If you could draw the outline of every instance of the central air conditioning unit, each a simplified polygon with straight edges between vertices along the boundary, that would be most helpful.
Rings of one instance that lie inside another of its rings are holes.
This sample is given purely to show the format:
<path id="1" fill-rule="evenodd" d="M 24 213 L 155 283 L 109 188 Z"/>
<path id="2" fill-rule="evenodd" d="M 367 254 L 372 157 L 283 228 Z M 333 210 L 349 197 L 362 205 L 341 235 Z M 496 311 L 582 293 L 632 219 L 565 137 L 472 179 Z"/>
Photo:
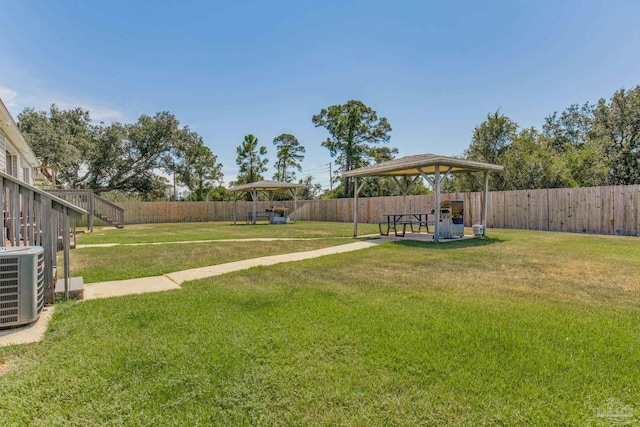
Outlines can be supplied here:
<path id="1" fill-rule="evenodd" d="M 0 329 L 31 323 L 37 320 L 44 307 L 44 252 L 41 246 L 28 246 L 26 247 L 8 247 L 0 248 Z"/>

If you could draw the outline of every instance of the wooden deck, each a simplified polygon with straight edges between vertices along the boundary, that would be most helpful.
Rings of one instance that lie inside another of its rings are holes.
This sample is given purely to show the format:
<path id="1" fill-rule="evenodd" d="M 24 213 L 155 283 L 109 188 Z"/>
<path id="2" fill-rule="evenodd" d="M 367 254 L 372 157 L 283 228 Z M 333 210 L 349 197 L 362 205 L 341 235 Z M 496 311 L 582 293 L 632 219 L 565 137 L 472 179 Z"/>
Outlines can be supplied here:
<path id="1" fill-rule="evenodd" d="M 53 303 L 56 273 L 59 269 L 64 272 L 63 278 L 67 284 L 70 280 L 69 275 L 69 251 L 75 236 L 75 221 L 88 213 L 86 211 L 68 202 L 19 180 L 12 176 L 0 172 L 0 203 L 3 207 L 3 225 L 2 230 L 4 238 L 0 239 L 0 246 L 40 246 L 44 248 L 43 258 L 44 268 L 44 297 L 46 303 Z M 61 250 L 62 262 L 58 262 L 58 250 Z M 69 292 L 65 292 L 65 299 Z"/>

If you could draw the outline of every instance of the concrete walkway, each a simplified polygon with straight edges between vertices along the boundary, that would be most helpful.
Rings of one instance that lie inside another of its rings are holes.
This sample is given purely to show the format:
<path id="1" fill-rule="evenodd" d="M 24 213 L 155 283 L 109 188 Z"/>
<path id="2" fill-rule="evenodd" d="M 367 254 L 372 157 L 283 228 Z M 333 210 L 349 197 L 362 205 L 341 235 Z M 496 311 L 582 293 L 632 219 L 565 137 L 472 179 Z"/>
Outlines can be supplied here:
<path id="1" fill-rule="evenodd" d="M 179 289 L 181 287 L 171 280 L 164 276 L 154 276 L 148 277 L 115 281 L 98 282 L 84 285 L 84 300 L 89 300 L 146 293 L 163 291 L 175 289 Z"/>
<path id="2" fill-rule="evenodd" d="M 84 288 L 84 299 L 89 300 L 178 289 L 183 282 L 210 277 L 247 269 L 258 266 L 264 266 L 287 262 L 297 261 L 369 248 L 383 242 L 382 240 L 361 241 L 309 251 L 261 257 L 223 264 L 187 270 L 158 276 L 116 281 L 111 281 L 86 284 Z M 35 323 L 22 327 L 4 330 L 0 330 L 0 347 L 15 344 L 22 344 L 40 341 L 43 336 L 54 309 L 54 307 L 47 307 Z M 293 239 L 271 239 L 275 240 L 295 240 Z"/>
<path id="3" fill-rule="evenodd" d="M 164 275 L 176 283 L 180 284 L 187 281 L 220 275 L 253 267 L 272 265 L 280 263 L 304 260 L 329 255 L 353 251 L 368 248 L 374 246 L 381 242 L 364 241 L 309 251 L 262 257 L 206 267 L 192 269 Z"/>
<path id="4" fill-rule="evenodd" d="M 205 243 L 245 242 L 259 242 L 282 241 L 309 241 L 326 239 L 329 237 L 315 237 L 313 238 L 255 238 L 233 239 L 203 240 L 181 241 L 154 242 L 130 243 L 113 243 L 77 245 L 76 248 L 80 249 L 87 248 L 107 247 L 126 246 L 164 245 L 169 244 L 182 244 Z M 330 237 L 332 239 L 352 239 L 352 237 Z"/>

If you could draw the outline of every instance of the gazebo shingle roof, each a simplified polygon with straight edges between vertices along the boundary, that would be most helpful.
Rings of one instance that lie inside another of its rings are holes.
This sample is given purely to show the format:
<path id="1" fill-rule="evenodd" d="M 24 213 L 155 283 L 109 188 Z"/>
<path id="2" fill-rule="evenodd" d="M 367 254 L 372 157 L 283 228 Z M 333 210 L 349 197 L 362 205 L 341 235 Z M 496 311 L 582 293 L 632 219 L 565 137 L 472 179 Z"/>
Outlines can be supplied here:
<path id="1" fill-rule="evenodd" d="M 268 180 L 263 180 L 257 182 L 249 183 L 229 188 L 229 191 L 234 192 L 248 191 L 252 190 L 271 191 L 286 189 L 302 188 L 305 184 L 297 184 L 293 183 L 276 181 Z"/>
<path id="2" fill-rule="evenodd" d="M 405 176 L 420 175 L 420 170 L 426 174 L 434 174 L 437 165 L 442 173 L 446 172 L 451 167 L 451 173 L 475 172 L 490 171 L 503 171 L 503 166 L 431 154 L 416 155 L 408 156 L 357 169 L 343 173 L 343 177 L 382 176 Z"/>

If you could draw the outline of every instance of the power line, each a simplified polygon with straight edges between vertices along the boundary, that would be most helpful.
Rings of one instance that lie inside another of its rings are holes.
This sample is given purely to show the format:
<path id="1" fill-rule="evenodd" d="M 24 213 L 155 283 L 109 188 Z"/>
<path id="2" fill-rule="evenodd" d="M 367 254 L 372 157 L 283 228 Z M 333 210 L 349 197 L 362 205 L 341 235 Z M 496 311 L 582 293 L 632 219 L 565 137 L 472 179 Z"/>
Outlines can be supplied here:
<path id="1" fill-rule="evenodd" d="M 325 173 L 330 172 L 330 168 L 328 167 L 323 167 L 325 168 L 307 169 L 303 169 L 303 172 L 307 174 L 312 173 Z"/>

